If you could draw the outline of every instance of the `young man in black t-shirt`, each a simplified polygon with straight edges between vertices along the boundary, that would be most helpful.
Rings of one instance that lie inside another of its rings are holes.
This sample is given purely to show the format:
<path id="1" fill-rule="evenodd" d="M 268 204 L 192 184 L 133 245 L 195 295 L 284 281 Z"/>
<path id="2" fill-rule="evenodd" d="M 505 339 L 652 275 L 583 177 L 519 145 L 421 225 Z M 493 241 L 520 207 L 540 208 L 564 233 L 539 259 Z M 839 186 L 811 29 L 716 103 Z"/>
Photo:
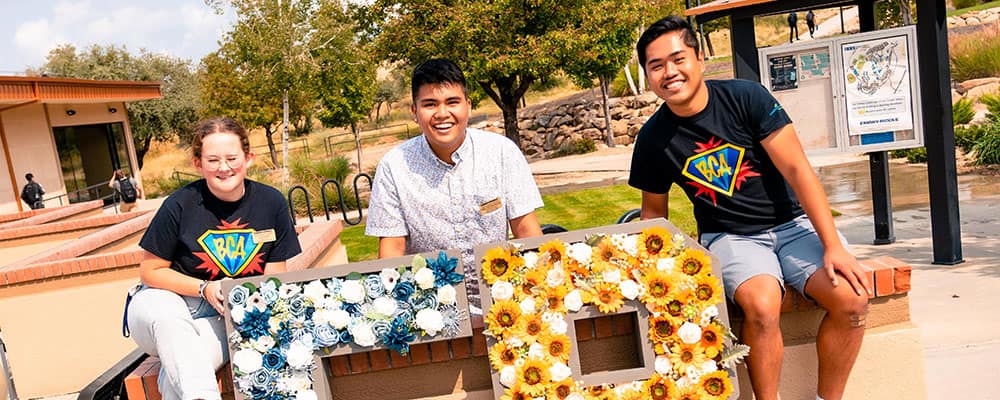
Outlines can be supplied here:
<path id="1" fill-rule="evenodd" d="M 784 344 L 778 324 L 784 288 L 788 284 L 813 299 L 827 311 L 817 335 L 819 374 L 817 399 L 840 399 L 861 344 L 870 286 L 865 271 L 848 251 L 833 222 L 826 196 L 802 149 L 788 115 L 762 85 L 747 81 L 703 81 L 704 64 L 691 26 L 679 17 L 666 17 L 649 27 L 638 40 L 637 50 L 653 91 L 666 102 L 641 128 L 634 150 L 629 184 L 642 190 L 642 218 L 667 217 L 669 187 L 676 183 L 692 201 L 702 243 L 720 258 L 727 297 L 740 306 L 746 316 L 740 338 L 752 348 L 747 361 L 754 393 L 758 400 L 776 399 Z"/>

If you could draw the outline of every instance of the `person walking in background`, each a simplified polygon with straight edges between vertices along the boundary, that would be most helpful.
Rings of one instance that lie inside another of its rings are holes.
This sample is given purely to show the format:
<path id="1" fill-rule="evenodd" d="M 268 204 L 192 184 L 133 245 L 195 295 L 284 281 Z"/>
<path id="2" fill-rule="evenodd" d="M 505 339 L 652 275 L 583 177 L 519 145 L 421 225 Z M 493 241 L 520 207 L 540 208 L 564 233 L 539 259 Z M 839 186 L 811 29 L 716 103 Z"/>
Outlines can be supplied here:
<path id="1" fill-rule="evenodd" d="M 126 177 L 122 169 L 117 169 L 109 181 L 108 186 L 114 190 L 121 200 L 120 212 L 127 212 L 137 208 L 137 199 L 143 196 L 142 189 L 138 186 L 136 181 L 131 177 Z"/>
<path id="2" fill-rule="evenodd" d="M 284 196 L 275 188 L 247 179 L 246 174 L 254 158 L 246 130 L 232 118 L 215 118 L 200 122 L 195 129 L 192 144 L 192 162 L 203 178 L 182 187 L 169 196 L 155 214 L 139 244 L 145 253 L 138 270 L 142 285 L 126 305 L 127 327 L 137 345 L 148 354 L 158 356 L 161 364 L 158 385 L 164 399 L 187 399 L 219 400 L 221 396 L 215 374 L 228 358 L 225 323 L 223 319 L 225 299 L 221 289 L 221 279 L 246 277 L 285 272 L 285 261 L 300 253 L 301 249 Z"/>
<path id="3" fill-rule="evenodd" d="M 789 36 L 789 42 L 791 43 L 795 40 L 799 40 L 797 26 L 797 13 L 793 12 L 790 12 L 787 17 L 787 21 L 790 29 Z"/>
<path id="4" fill-rule="evenodd" d="M 23 188 L 20 197 L 32 210 L 44 208 L 44 204 L 42 199 L 45 192 L 42 186 L 33 180 L 34 175 L 32 173 L 28 173 L 24 176 L 27 182 Z"/>
<path id="5" fill-rule="evenodd" d="M 808 27 L 809 33 L 811 38 L 814 37 L 814 31 L 816 30 L 815 21 L 815 15 L 812 10 L 809 10 L 806 15 L 806 22 Z"/>

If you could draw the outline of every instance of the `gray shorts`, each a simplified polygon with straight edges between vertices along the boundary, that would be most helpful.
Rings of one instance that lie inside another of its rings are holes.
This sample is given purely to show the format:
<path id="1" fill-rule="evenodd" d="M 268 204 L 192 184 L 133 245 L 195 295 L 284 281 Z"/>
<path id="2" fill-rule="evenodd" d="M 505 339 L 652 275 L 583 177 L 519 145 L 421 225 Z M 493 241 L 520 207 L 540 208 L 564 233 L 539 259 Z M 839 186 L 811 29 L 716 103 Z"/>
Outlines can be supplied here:
<path id="1" fill-rule="evenodd" d="M 775 277 L 784 291 L 785 285 L 789 285 L 803 294 L 808 279 L 823 266 L 824 248 L 813 226 L 804 213 L 793 220 L 753 234 L 705 233 L 700 235 L 700 243 L 718 257 L 721 262 L 722 277 L 727 298 L 734 301 L 734 292 L 742 283 L 758 275 L 770 275 Z M 847 241 L 838 230 L 838 236 L 847 249 Z"/>

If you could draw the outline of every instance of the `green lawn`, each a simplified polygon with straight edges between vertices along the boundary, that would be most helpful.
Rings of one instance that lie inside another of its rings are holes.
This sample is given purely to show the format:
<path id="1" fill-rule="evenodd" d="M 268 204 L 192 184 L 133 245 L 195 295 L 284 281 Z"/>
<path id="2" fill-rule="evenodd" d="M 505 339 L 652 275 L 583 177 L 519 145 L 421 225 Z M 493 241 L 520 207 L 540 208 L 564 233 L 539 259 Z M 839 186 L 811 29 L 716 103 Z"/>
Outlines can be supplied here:
<path id="1" fill-rule="evenodd" d="M 557 224 L 569 230 L 576 230 L 614 224 L 621 215 L 627 211 L 640 206 L 640 194 L 638 190 L 623 184 L 612 186 L 546 195 L 542 196 L 546 206 L 536 211 L 540 224 Z M 377 239 L 364 236 L 364 225 L 346 227 L 341 235 L 342 242 L 347 248 L 349 260 L 353 262 L 373 259 L 377 257 Z M 670 198 L 670 221 L 692 236 L 697 230 L 693 215 L 692 206 L 681 190 L 672 190 Z"/>
<path id="2" fill-rule="evenodd" d="M 950 17 L 960 15 L 972 11 L 977 11 L 996 7 L 1000 7 L 1000 1 L 993 1 L 966 8 L 953 10 L 947 12 L 947 16 Z"/>

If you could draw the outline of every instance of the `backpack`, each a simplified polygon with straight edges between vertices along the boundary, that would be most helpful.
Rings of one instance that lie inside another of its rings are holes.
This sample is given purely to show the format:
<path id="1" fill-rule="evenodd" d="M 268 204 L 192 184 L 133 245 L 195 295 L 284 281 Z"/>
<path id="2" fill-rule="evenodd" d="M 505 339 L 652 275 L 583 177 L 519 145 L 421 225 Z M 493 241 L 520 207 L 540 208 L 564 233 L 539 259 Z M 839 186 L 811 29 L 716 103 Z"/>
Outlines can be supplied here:
<path id="1" fill-rule="evenodd" d="M 116 180 L 119 186 L 118 189 L 124 203 L 132 203 L 136 201 L 137 197 L 137 193 L 135 188 L 131 181 L 131 179 L 127 177 Z"/>
<path id="2" fill-rule="evenodd" d="M 33 206 L 33 208 L 36 203 L 41 202 L 42 198 L 43 192 L 39 184 L 35 182 L 30 182 L 24 186 L 21 195 L 21 199 L 26 203 Z"/>

